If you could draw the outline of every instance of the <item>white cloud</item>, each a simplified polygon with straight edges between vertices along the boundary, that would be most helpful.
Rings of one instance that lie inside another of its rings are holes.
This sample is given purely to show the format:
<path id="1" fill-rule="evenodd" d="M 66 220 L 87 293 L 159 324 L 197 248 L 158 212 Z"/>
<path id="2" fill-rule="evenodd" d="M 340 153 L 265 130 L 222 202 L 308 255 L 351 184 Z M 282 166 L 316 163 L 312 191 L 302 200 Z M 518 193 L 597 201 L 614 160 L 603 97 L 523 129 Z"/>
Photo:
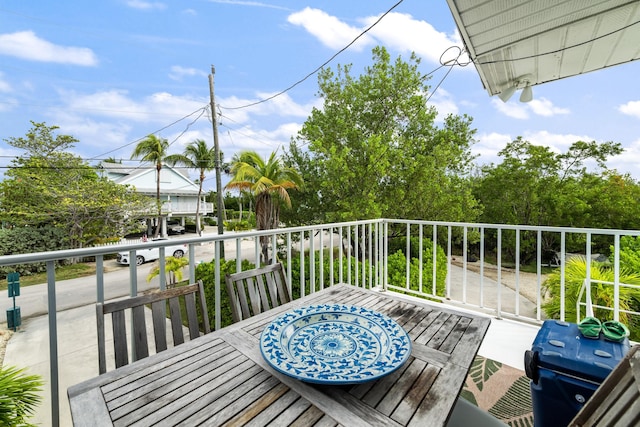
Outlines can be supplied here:
<path id="1" fill-rule="evenodd" d="M 166 4 L 158 2 L 152 2 L 141 0 L 129 0 L 125 3 L 130 7 L 135 9 L 144 10 L 152 10 L 154 9 L 159 10 L 163 10 L 167 8 Z"/>
<path id="2" fill-rule="evenodd" d="M 492 106 L 501 113 L 509 117 L 522 120 L 530 118 L 530 113 L 541 116 L 548 117 L 558 115 L 570 114 L 570 110 L 565 108 L 555 107 L 551 101 L 545 98 L 534 99 L 527 103 L 521 103 L 517 99 L 504 103 L 497 96 L 491 99 Z"/>
<path id="3" fill-rule="evenodd" d="M 193 68 L 187 68 L 179 66 L 172 66 L 170 71 L 169 77 L 174 80 L 181 80 L 185 77 L 201 76 L 203 77 L 207 76 L 207 72 Z"/>
<path id="4" fill-rule="evenodd" d="M 587 135 L 565 134 L 554 134 L 544 130 L 541 131 L 531 132 L 526 132 L 522 135 L 523 139 L 528 141 L 535 145 L 544 146 L 548 147 L 554 152 L 558 153 L 567 151 L 571 144 L 578 141 L 590 141 L 595 140 Z"/>
<path id="5" fill-rule="evenodd" d="M 300 129 L 302 125 L 298 123 L 287 123 L 281 124 L 272 130 L 262 129 L 257 129 L 250 126 L 245 126 L 234 130 L 230 132 L 224 132 L 221 136 L 221 149 L 226 155 L 227 160 L 236 152 L 243 150 L 251 150 L 256 151 L 264 157 L 270 155 L 273 151 L 278 150 L 281 155 L 283 147 L 287 147 L 292 136 L 295 136 Z"/>
<path id="6" fill-rule="evenodd" d="M 363 30 L 363 28 L 356 28 L 345 23 L 321 10 L 308 7 L 301 11 L 293 13 L 287 19 L 289 23 L 302 27 L 318 39 L 326 46 L 333 49 L 341 49 L 354 40 Z M 351 47 L 356 50 L 362 50 L 365 46 L 374 44 L 376 42 L 368 35 L 364 35 Z"/>
<path id="7" fill-rule="evenodd" d="M 401 52 L 414 52 L 419 56 L 435 63 L 439 63 L 442 55 L 443 62 L 456 58 L 461 53 L 460 49 L 449 49 L 453 46 L 462 46 L 459 36 L 455 33 L 451 35 L 438 31 L 428 22 L 416 19 L 408 14 L 391 12 L 387 15 L 368 33 L 377 39 L 378 43 Z M 372 25 L 380 16 L 363 18 L 365 27 Z M 469 61 L 466 55 L 458 60 L 462 62 Z"/>
<path id="8" fill-rule="evenodd" d="M 613 169 L 614 168 L 623 173 L 626 171 L 632 171 L 631 174 L 637 179 L 638 179 L 636 171 L 640 162 L 640 139 L 637 139 L 629 144 L 625 144 L 625 151 L 620 155 L 611 158 L 608 163 L 608 167 Z"/>
<path id="9" fill-rule="evenodd" d="M 477 135 L 477 142 L 472 148 L 472 152 L 481 156 L 477 160 L 478 164 L 500 163 L 503 160 L 498 156 L 498 152 L 502 150 L 511 142 L 516 138 L 516 136 L 497 133 L 490 133 Z M 549 147 L 552 152 L 559 153 L 563 153 L 567 151 L 571 144 L 577 141 L 592 141 L 593 139 L 586 135 L 566 134 L 554 134 L 544 130 L 540 131 L 526 131 L 521 134 L 523 140 L 527 141 L 534 145 Z M 638 153 L 640 156 L 640 141 L 638 144 Z"/>
<path id="10" fill-rule="evenodd" d="M 253 1 L 235 0 L 208 0 L 213 3 L 244 6 L 255 7 L 269 8 L 281 10 L 292 10 L 282 6 L 270 4 L 262 2 Z"/>
<path id="11" fill-rule="evenodd" d="M 286 93 L 278 96 L 268 101 L 259 103 L 250 107 L 238 109 L 237 110 L 232 108 L 248 105 L 268 98 L 276 94 L 275 93 L 257 93 L 257 99 L 242 99 L 234 96 L 220 99 L 216 102 L 222 107 L 222 114 L 236 124 L 243 124 L 248 122 L 252 115 L 265 116 L 290 117 L 297 117 L 305 119 L 308 117 L 313 107 L 319 107 L 323 101 L 316 99 L 308 104 L 298 104 Z"/>
<path id="12" fill-rule="evenodd" d="M 491 103 L 499 112 L 507 116 L 512 118 L 524 120 L 529 118 L 528 110 L 524 104 L 515 102 L 510 102 L 504 103 L 498 98 L 492 98 Z"/>
<path id="13" fill-rule="evenodd" d="M 0 35 L 0 54 L 17 57 L 23 59 L 42 62 L 49 62 L 60 63 L 84 66 L 93 66 L 97 65 L 98 61 L 91 49 L 86 48 L 59 46 L 38 37 L 31 31 L 23 31 L 9 34 Z"/>
<path id="14" fill-rule="evenodd" d="M 570 114 L 570 110 L 565 108 L 555 107 L 551 101 L 545 98 L 536 98 L 529 102 L 528 105 L 531 109 L 533 113 L 542 116 L 546 116 L 546 117 L 558 115 Z"/>
<path id="15" fill-rule="evenodd" d="M 61 92 L 61 98 L 65 100 L 69 109 L 81 111 L 94 115 L 120 118 L 135 121 L 159 123 L 166 123 L 191 113 L 205 106 L 206 102 L 187 97 L 175 96 L 166 92 L 153 93 L 140 101 L 133 100 L 129 97 L 127 91 L 121 90 L 111 90 L 86 95 L 73 92 Z"/>
<path id="16" fill-rule="evenodd" d="M 129 133 L 131 129 L 130 125 L 122 121 L 105 121 L 93 119 L 86 116 L 80 116 L 73 113 L 58 109 L 55 113 L 55 122 L 60 128 L 60 133 L 72 135 L 79 140 L 75 148 L 76 151 L 81 151 L 89 147 L 89 152 L 95 153 L 95 148 L 105 151 L 118 147 L 128 143 Z M 129 149 L 124 158 L 128 158 L 130 151 Z M 81 154 L 83 158 L 87 157 Z"/>
<path id="17" fill-rule="evenodd" d="M 640 101 L 630 101 L 625 104 L 619 106 L 618 110 L 624 114 L 632 116 L 638 118 L 640 118 Z"/>
<path id="18" fill-rule="evenodd" d="M 478 164 L 483 165 L 493 163 L 499 163 L 500 160 L 497 153 L 502 150 L 507 144 L 514 139 L 509 135 L 497 133 L 493 133 L 485 134 L 480 134 L 476 137 L 477 141 L 472 147 L 472 153 L 480 156 L 476 161 Z"/>
<path id="19" fill-rule="evenodd" d="M 456 58 L 460 55 L 462 44 L 458 33 L 447 34 L 436 30 L 432 25 L 425 21 L 416 19 L 408 14 L 390 12 L 354 44 L 354 48 L 358 50 L 378 44 L 383 45 L 401 52 L 414 52 L 419 56 L 437 64 L 441 58 L 444 62 Z M 302 11 L 291 14 L 288 18 L 289 23 L 301 26 L 326 46 L 333 49 L 339 49 L 344 47 L 379 19 L 380 15 L 361 18 L 362 26 L 354 27 L 323 11 L 307 7 Z M 461 62 L 468 62 L 468 57 L 464 55 L 457 59 Z"/>

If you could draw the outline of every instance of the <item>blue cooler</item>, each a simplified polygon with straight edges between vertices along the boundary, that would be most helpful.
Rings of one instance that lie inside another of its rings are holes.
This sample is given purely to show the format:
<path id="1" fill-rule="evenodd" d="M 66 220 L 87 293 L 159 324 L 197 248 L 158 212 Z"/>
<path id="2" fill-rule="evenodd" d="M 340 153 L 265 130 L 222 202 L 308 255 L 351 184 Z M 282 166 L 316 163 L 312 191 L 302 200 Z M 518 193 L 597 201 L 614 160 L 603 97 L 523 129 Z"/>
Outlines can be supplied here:
<path id="1" fill-rule="evenodd" d="M 584 338 L 578 329 L 577 324 L 547 319 L 543 324 L 534 341 L 531 350 L 525 352 L 525 368 L 527 376 L 531 379 L 530 383 L 535 427 L 550 427 L 567 426 L 587 400 L 629 350 L 630 346 L 628 339 L 618 343 L 605 340 L 601 335 L 599 339 Z"/>

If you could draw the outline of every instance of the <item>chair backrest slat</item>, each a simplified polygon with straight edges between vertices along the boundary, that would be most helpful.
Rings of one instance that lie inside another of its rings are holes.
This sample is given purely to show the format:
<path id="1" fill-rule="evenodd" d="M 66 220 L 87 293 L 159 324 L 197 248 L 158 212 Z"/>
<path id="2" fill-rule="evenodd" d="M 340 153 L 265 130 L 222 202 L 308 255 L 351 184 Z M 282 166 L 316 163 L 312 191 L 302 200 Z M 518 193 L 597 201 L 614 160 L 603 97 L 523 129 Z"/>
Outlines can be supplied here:
<path id="1" fill-rule="evenodd" d="M 202 280 L 194 284 L 116 301 L 96 304 L 99 362 L 99 374 L 105 373 L 107 365 L 106 356 L 106 349 L 105 316 L 111 314 L 116 369 L 129 363 L 129 351 L 125 315 L 125 311 L 130 309 L 132 318 L 131 325 L 132 347 L 132 360 L 137 360 L 149 356 L 149 351 L 147 334 L 146 305 L 151 305 L 151 312 L 156 353 L 168 348 L 167 337 L 167 302 L 169 306 L 169 314 L 174 347 L 185 342 L 185 337 L 180 299 L 184 299 L 185 313 L 188 321 L 189 339 L 193 339 L 201 335 L 198 320 L 198 310 L 202 315 L 203 322 L 202 329 L 205 334 L 210 332 L 210 327 Z"/>
<path id="2" fill-rule="evenodd" d="M 282 263 L 276 263 L 268 266 L 226 275 L 225 279 L 227 287 L 227 291 L 231 301 L 232 315 L 234 322 L 247 318 L 291 301 L 290 291 L 285 278 Z"/>
<path id="3" fill-rule="evenodd" d="M 166 301 L 163 300 L 152 303 L 152 316 L 154 332 L 154 336 L 156 347 L 156 352 L 160 352 L 167 349 L 166 329 Z"/>

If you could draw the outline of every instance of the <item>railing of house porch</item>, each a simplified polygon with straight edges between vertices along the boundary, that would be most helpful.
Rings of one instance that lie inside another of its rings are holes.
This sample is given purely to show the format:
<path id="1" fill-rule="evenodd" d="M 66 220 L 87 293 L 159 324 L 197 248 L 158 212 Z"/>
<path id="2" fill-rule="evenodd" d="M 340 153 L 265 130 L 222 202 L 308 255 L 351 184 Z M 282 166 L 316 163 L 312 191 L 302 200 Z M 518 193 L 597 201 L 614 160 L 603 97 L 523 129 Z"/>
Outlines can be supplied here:
<path id="1" fill-rule="evenodd" d="M 215 247 L 215 302 L 214 328 L 221 327 L 220 308 L 220 263 L 224 247 L 225 259 L 248 259 L 254 263 L 284 261 L 289 282 L 301 296 L 336 283 L 346 283 L 356 286 L 400 292 L 419 297 L 425 297 L 478 309 L 498 316 L 539 323 L 544 317 L 541 307 L 543 300 L 543 248 L 553 241 L 561 259 L 565 259 L 567 239 L 583 241 L 587 265 L 586 281 L 590 281 L 591 246 L 594 239 L 604 239 L 611 242 L 615 279 L 611 285 L 615 290 L 612 310 L 617 320 L 620 312 L 620 237 L 625 236 L 640 236 L 640 231 L 521 226 L 486 224 L 379 219 L 371 220 L 219 235 L 207 234 L 197 237 L 180 237 L 181 241 L 189 245 L 189 281 L 195 281 L 195 252 L 198 245 L 212 243 Z M 109 246 L 50 252 L 0 256 L 0 266 L 8 267 L 19 264 L 45 261 L 47 270 L 52 426 L 59 426 L 59 402 L 55 262 L 63 259 L 96 257 L 96 301 L 104 301 L 104 259 L 116 251 L 128 250 L 135 260 L 135 251 L 147 247 L 150 243 L 128 243 L 117 247 Z M 537 281 L 533 294 L 525 297 L 519 284 L 522 244 L 534 247 Z M 514 258 L 511 267 L 515 277 L 511 288 L 501 285 L 506 251 Z M 565 272 L 563 263 L 559 266 L 561 281 L 561 318 L 565 316 Z M 137 295 L 137 267 L 129 266 L 130 295 Z M 166 283 L 164 272 L 164 249 L 161 249 L 159 284 Z M 486 279 L 485 274 L 490 265 L 489 260 L 497 267 L 495 280 Z M 404 267 L 399 275 L 396 263 L 403 262 L 397 251 L 404 255 Z M 157 246 L 166 246 L 176 242 L 168 241 Z"/>

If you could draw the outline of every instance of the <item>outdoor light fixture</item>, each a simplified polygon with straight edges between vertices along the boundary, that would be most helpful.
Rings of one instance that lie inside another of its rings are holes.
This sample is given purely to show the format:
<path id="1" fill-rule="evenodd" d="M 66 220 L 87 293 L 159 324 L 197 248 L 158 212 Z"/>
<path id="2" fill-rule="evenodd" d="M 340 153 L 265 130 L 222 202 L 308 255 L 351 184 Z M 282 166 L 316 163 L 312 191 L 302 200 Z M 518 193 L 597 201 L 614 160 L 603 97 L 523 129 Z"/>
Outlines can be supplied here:
<path id="1" fill-rule="evenodd" d="M 498 95 L 501 100 L 506 103 L 516 91 L 516 86 L 512 86 L 508 87 L 504 90 Z"/>
<path id="2" fill-rule="evenodd" d="M 528 102 L 532 100 L 533 94 L 531 85 L 532 75 L 526 75 L 519 78 L 511 85 L 507 87 L 498 95 L 501 100 L 506 103 L 513 95 L 517 89 L 523 89 L 520 97 L 520 102 Z"/>
<path id="3" fill-rule="evenodd" d="M 533 98 L 533 94 L 532 89 L 530 85 L 526 85 L 528 86 L 525 86 L 521 93 L 520 99 L 519 97 L 520 102 L 530 102 Z"/>

